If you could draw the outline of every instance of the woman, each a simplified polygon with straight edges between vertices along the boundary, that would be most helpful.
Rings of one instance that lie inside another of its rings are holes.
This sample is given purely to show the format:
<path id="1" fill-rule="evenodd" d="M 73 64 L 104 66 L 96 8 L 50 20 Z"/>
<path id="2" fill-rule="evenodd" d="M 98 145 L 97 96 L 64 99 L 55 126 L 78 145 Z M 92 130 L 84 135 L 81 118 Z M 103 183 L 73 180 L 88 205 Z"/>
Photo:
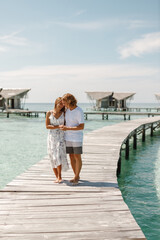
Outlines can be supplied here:
<path id="1" fill-rule="evenodd" d="M 68 170 L 68 165 L 66 151 L 66 147 L 64 137 L 64 132 L 60 129 L 61 125 L 64 125 L 64 115 L 65 109 L 62 103 L 62 98 L 60 97 L 56 99 L 54 109 L 48 112 L 47 111 L 46 120 L 46 128 L 49 129 L 48 137 L 47 142 L 49 159 L 50 159 L 53 170 L 56 177 L 56 183 L 61 183 L 62 181 L 61 170 L 65 170 L 64 171 Z"/>
<path id="2" fill-rule="evenodd" d="M 82 165 L 82 161 L 81 157 L 82 151 L 83 138 L 84 120 L 84 114 L 81 108 L 77 106 L 77 101 L 75 97 L 71 94 L 67 93 L 62 98 L 63 105 L 67 108 L 65 115 L 66 126 L 60 126 L 61 130 L 65 131 L 66 148 L 66 152 L 69 154 L 72 168 L 74 173 L 74 178 L 70 181 L 73 185 L 77 185 L 80 178 L 80 173 Z"/>

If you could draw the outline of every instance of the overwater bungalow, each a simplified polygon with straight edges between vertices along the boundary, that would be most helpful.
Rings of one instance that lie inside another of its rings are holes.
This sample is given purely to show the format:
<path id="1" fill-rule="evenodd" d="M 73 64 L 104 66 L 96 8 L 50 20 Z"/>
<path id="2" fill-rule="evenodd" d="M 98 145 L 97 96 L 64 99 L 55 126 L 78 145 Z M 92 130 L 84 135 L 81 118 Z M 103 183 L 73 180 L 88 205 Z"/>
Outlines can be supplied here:
<path id="1" fill-rule="evenodd" d="M 16 109 L 23 109 L 24 107 L 25 102 L 27 95 L 27 93 L 32 89 L 12 89 L 14 88 L 10 89 L 0 88 L 0 108 L 1 110 Z"/>
<path id="2" fill-rule="evenodd" d="M 110 108 L 119 109 L 123 109 L 123 110 L 127 108 L 127 100 L 131 100 L 135 94 L 136 93 L 123 93 L 105 92 L 86 92 L 86 93 L 89 98 L 89 99 L 97 101 L 96 102 L 95 109 L 97 110 Z"/>
<path id="3" fill-rule="evenodd" d="M 158 101 L 159 100 L 160 102 L 160 92 L 159 94 L 155 94 L 155 95 Z"/>

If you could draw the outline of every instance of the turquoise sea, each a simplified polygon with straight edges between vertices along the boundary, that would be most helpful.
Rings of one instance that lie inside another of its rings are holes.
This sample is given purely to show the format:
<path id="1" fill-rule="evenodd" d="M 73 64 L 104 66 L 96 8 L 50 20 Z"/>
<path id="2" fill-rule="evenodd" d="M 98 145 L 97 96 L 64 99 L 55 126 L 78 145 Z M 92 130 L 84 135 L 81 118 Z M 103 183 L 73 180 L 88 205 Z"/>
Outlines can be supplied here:
<path id="1" fill-rule="evenodd" d="M 152 240 L 160 240 L 160 129 L 152 138 L 148 136 L 145 143 L 142 143 L 139 139 L 138 150 L 131 150 L 130 158 L 127 162 L 122 156 L 122 169 L 121 174 L 118 180 L 120 189 L 124 200 L 130 208 L 131 212 L 144 233 L 147 239 Z M 20 116 L 11 115 L 10 118 L 0 115 L 0 188 L 2 188 L 10 181 L 47 155 L 46 142 L 48 132 L 45 127 L 45 120 L 44 113 L 37 118 L 33 117 L 29 118 Z M 108 120 L 101 120 L 101 116 L 89 115 L 88 120 L 85 121 L 85 133 L 104 126 L 118 123 L 124 121 L 122 116 L 110 116 Z M 31 110 L 42 110 L 46 111 L 53 108 L 53 104 L 41 103 L 28 103 L 25 107 Z M 132 107 L 157 107 L 159 104 L 132 104 Z M 85 110 L 89 108 L 91 104 L 78 104 Z"/>

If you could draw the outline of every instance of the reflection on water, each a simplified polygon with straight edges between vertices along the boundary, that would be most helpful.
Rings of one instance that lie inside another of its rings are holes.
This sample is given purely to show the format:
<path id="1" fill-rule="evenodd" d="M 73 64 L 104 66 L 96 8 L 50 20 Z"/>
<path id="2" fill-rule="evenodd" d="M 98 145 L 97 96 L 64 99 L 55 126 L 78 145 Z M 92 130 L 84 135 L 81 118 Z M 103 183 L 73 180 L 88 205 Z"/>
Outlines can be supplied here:
<path id="1" fill-rule="evenodd" d="M 160 146 L 159 149 L 158 148 L 155 164 L 155 183 L 157 196 L 159 200 L 160 203 Z"/>

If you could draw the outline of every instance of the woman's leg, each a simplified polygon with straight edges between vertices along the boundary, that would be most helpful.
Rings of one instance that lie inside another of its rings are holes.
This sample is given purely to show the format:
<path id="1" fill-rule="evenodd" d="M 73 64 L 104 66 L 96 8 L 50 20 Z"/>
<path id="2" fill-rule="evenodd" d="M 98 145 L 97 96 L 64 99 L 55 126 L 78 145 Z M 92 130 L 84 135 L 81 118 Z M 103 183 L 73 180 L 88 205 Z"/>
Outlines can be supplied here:
<path id="1" fill-rule="evenodd" d="M 61 182 L 62 180 L 61 174 L 61 170 L 62 168 L 60 164 L 58 167 L 57 165 L 58 178 L 58 182 Z"/>
<path id="2" fill-rule="evenodd" d="M 55 182 L 58 183 L 58 172 L 57 168 L 53 168 L 54 173 L 56 177 L 56 178 Z"/>

